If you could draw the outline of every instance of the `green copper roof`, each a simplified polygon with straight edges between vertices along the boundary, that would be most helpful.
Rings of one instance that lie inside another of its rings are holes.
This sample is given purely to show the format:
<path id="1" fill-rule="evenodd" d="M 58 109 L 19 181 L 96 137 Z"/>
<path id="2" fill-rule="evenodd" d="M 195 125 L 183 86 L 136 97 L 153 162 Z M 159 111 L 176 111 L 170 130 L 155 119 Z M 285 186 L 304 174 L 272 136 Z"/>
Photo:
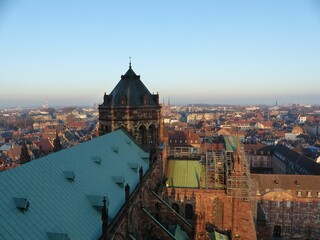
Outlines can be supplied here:
<path id="1" fill-rule="evenodd" d="M 229 237 L 228 236 L 215 231 L 214 231 L 212 232 L 211 232 L 209 236 L 210 238 L 210 240 L 229 240 Z"/>
<path id="2" fill-rule="evenodd" d="M 198 161 L 192 160 L 170 160 L 168 161 L 167 186 L 170 187 L 178 187 L 195 188 L 199 188 L 200 186 L 200 178 L 202 181 L 202 186 L 204 189 L 205 185 L 205 173 L 202 165 Z"/>
<path id="3" fill-rule="evenodd" d="M 238 144 L 238 140 L 237 136 L 224 136 L 224 138 L 226 145 L 226 150 L 228 151 L 235 152 L 237 150 Z"/>
<path id="4" fill-rule="evenodd" d="M 131 166 L 142 166 L 145 174 L 149 165 L 148 160 L 142 157 L 145 153 L 124 130 L 118 130 L 92 140 L 30 162 L 15 168 L 0 173 L 0 238 L 7 240 L 30 239 L 60 239 L 83 240 L 98 239 L 101 235 L 102 222 L 101 217 L 102 198 L 107 195 L 109 206 L 109 221 L 113 219 L 125 202 L 125 194 L 124 185 L 128 183 L 132 192 L 139 183 L 139 172 Z"/>

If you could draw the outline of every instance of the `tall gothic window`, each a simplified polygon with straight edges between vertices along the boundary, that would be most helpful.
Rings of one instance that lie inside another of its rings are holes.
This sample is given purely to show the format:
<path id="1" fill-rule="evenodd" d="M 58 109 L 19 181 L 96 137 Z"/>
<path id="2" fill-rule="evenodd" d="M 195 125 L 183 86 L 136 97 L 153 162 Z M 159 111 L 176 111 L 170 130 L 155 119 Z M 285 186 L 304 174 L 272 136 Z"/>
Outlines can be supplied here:
<path id="1" fill-rule="evenodd" d="M 193 208 L 191 204 L 186 204 L 185 207 L 185 218 L 188 219 L 193 219 Z"/>
<path id="2" fill-rule="evenodd" d="M 143 125 L 142 124 L 139 128 L 138 143 L 142 144 L 143 145 L 147 144 L 147 131 L 145 126 Z"/>
<path id="3" fill-rule="evenodd" d="M 179 215 L 180 208 L 179 210 L 179 205 L 177 203 L 173 203 L 172 206 L 172 207 Z"/>
<path id="4" fill-rule="evenodd" d="M 155 132 L 155 127 L 152 123 L 152 126 L 151 124 L 148 130 L 148 143 L 151 147 L 152 146 L 155 144 L 156 139 L 155 135 L 156 131 Z"/>

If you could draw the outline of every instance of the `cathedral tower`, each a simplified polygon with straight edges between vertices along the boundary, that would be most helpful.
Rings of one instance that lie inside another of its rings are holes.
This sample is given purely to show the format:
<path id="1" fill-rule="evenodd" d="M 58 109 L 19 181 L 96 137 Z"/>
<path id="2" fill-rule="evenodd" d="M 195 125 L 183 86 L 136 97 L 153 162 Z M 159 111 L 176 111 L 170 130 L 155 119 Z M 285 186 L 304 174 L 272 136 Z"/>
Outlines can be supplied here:
<path id="1" fill-rule="evenodd" d="M 99 135 L 102 135 L 120 128 L 126 129 L 132 136 L 144 149 L 148 150 L 153 149 L 159 146 L 161 127 L 161 106 L 159 103 L 159 94 L 151 94 L 140 79 L 140 76 L 135 74 L 130 63 L 128 71 L 123 76 L 122 74 L 121 79 L 109 95 L 105 94 L 103 99 L 103 103 L 99 106 Z"/>

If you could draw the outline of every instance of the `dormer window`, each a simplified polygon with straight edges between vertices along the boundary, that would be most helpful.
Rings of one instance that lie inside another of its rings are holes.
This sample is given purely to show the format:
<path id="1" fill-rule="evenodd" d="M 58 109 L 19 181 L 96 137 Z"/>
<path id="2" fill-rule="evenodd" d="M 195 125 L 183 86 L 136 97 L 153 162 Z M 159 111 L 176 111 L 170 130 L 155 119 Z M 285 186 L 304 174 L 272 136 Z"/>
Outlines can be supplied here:
<path id="1" fill-rule="evenodd" d="M 143 105 L 148 105 L 148 97 L 149 96 L 145 95 L 143 97 Z"/>
<path id="2" fill-rule="evenodd" d="M 126 105 L 126 101 L 127 102 L 126 96 L 121 96 L 120 101 L 120 105 Z"/>

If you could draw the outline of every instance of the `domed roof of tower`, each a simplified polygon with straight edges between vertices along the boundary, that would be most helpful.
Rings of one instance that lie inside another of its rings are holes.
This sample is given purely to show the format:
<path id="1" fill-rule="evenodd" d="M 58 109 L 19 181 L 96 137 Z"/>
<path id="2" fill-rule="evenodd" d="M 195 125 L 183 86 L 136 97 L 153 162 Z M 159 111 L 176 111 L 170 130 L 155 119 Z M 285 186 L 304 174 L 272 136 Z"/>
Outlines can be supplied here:
<path id="1" fill-rule="evenodd" d="M 151 94 L 150 92 L 143 83 L 140 79 L 140 75 L 136 75 L 136 73 L 132 69 L 130 62 L 129 68 L 125 74 L 121 75 L 121 79 L 109 95 L 105 95 L 103 105 L 108 106 L 144 106 L 142 105 L 151 106 L 159 106 L 158 99 L 158 94 Z"/>

